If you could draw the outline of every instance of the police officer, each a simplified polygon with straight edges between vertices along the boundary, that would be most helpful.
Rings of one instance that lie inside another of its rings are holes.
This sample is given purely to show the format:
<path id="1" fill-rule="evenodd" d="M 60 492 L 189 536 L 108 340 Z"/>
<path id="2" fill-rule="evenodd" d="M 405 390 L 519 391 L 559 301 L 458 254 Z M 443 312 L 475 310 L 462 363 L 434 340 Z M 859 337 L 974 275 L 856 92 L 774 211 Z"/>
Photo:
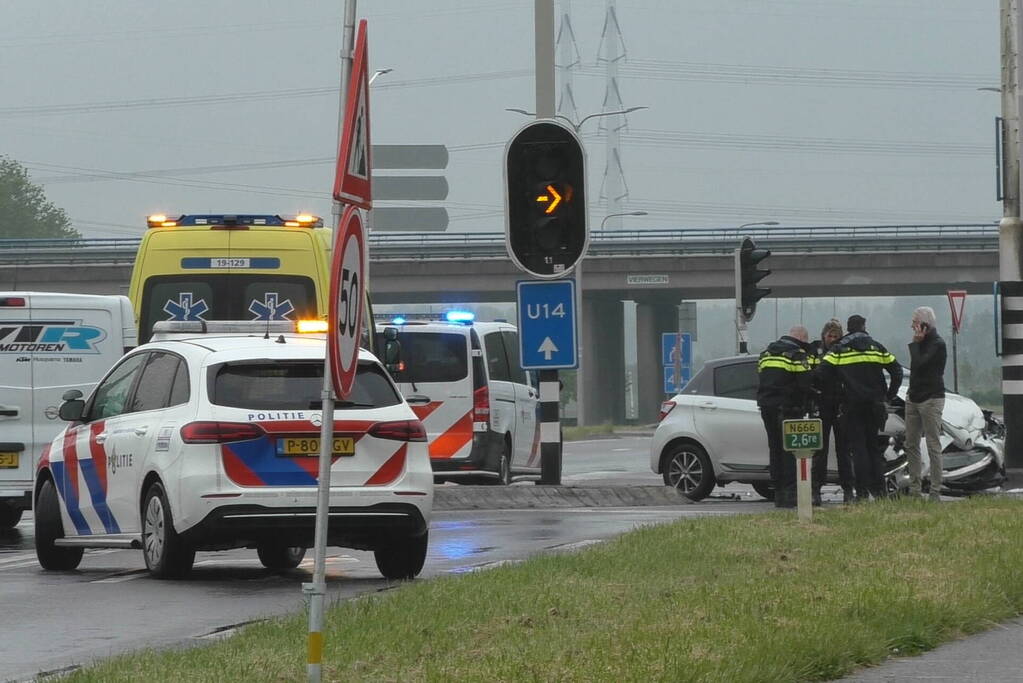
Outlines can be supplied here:
<path id="1" fill-rule="evenodd" d="M 796 472 L 794 456 L 785 451 L 782 436 L 782 419 L 803 418 L 812 399 L 812 364 L 808 341 L 808 332 L 804 326 L 793 326 L 788 334 L 769 345 L 759 357 L 758 366 L 759 381 L 757 399 L 767 436 L 770 453 L 770 472 L 775 492 L 775 507 L 796 507 Z"/>
<path id="2" fill-rule="evenodd" d="M 843 502 L 848 503 L 853 502 L 854 480 L 853 465 L 845 433 L 838 418 L 839 406 L 841 399 L 841 387 L 838 381 L 825 386 L 818 382 L 817 404 L 822 425 L 822 448 L 814 455 L 812 467 L 813 493 L 813 503 L 820 506 L 821 498 L 821 488 L 827 479 L 827 459 L 830 438 L 834 441 L 839 480 L 843 493 Z M 842 325 L 837 319 L 830 319 L 824 326 L 821 333 L 821 339 L 811 342 L 811 349 L 818 364 L 823 357 L 843 336 Z"/>
<path id="3" fill-rule="evenodd" d="M 884 461 L 882 445 L 878 436 L 886 421 L 887 413 L 885 402 L 895 398 L 903 376 L 902 367 L 891 353 L 881 344 L 873 339 L 865 330 L 865 317 L 854 315 L 847 320 L 847 333 L 822 358 L 818 369 L 822 386 L 831 387 L 841 381 L 842 391 L 841 417 L 854 463 L 857 500 L 865 500 L 868 494 L 876 499 L 884 495 Z M 884 378 L 884 370 L 890 375 L 887 387 Z"/>

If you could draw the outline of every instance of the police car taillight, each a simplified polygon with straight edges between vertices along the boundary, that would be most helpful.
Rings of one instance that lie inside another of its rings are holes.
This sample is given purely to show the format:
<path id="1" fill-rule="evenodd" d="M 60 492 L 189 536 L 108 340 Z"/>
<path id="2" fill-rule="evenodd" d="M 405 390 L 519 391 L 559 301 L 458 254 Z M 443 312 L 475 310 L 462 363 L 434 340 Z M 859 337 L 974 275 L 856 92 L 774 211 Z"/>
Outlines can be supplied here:
<path id="1" fill-rule="evenodd" d="M 666 401 L 661 404 L 658 422 L 662 421 L 674 408 L 677 404 L 673 401 Z"/>
<path id="2" fill-rule="evenodd" d="M 402 420 L 376 423 L 368 431 L 369 435 L 377 438 L 404 441 L 427 442 L 427 434 L 423 423 L 419 420 Z"/>
<path id="3" fill-rule="evenodd" d="M 0 307 L 22 307 L 26 306 L 26 299 L 23 297 L 0 297 Z"/>
<path id="4" fill-rule="evenodd" d="M 191 444 L 206 444 L 225 443 L 249 440 L 261 437 L 265 434 L 264 430 L 256 424 L 212 421 L 198 421 L 183 425 L 180 430 L 182 441 Z"/>

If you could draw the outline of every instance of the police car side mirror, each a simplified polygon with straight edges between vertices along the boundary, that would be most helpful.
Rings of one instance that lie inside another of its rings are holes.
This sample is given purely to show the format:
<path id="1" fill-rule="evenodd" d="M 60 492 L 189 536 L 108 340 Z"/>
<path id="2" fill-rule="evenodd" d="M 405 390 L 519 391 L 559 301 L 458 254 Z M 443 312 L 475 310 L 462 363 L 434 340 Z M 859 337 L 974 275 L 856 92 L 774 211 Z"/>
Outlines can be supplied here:
<path id="1" fill-rule="evenodd" d="M 59 409 L 59 417 L 63 420 L 71 422 L 80 420 L 84 411 L 85 401 L 79 398 L 73 398 L 62 403 Z M 68 394 L 73 393 L 69 390 Z M 81 392 L 78 392 L 80 397 Z"/>
<path id="2" fill-rule="evenodd" d="M 397 328 L 393 327 L 385 327 L 383 331 L 384 343 L 383 358 L 386 369 L 391 373 L 399 371 L 403 369 L 401 359 L 401 345 L 397 338 Z"/>

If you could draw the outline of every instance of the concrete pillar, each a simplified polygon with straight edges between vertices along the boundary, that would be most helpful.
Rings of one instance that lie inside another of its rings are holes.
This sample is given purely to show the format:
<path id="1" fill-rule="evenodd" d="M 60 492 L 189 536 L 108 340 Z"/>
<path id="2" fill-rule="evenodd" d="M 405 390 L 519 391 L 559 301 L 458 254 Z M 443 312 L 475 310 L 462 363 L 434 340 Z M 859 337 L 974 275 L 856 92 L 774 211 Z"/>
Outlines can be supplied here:
<path id="1" fill-rule="evenodd" d="M 659 413 L 659 407 L 665 396 L 663 392 L 664 384 L 661 354 L 661 333 L 677 332 L 678 318 L 677 303 L 663 300 L 646 302 L 638 302 L 636 314 L 637 340 L 637 417 L 641 425 L 655 422 Z"/>
<path id="2" fill-rule="evenodd" d="M 624 312 L 622 302 L 613 298 L 584 297 L 582 303 L 581 358 L 582 388 L 585 393 L 584 400 L 579 403 L 578 425 L 605 423 L 624 424 L 625 418 Z"/>

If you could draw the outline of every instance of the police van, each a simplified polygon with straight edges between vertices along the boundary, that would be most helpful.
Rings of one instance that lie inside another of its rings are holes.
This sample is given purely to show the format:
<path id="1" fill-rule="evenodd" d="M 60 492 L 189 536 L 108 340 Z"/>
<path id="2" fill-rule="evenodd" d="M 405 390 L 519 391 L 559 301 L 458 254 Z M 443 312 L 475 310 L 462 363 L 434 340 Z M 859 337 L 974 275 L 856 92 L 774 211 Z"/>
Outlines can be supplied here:
<path id="1" fill-rule="evenodd" d="M 332 231 L 325 228 L 321 218 L 306 214 L 292 216 L 237 214 L 221 214 L 169 216 L 161 214 L 147 217 L 148 228 L 140 245 L 133 270 L 129 294 L 138 321 L 140 342 L 149 341 L 154 322 L 163 321 L 264 320 L 277 321 L 325 318 L 327 314 Z"/>
<path id="2" fill-rule="evenodd" d="M 63 427 L 58 411 L 64 392 L 76 389 L 86 394 L 126 351 L 137 346 L 133 312 L 128 297 L 44 292 L 0 291 L 0 529 L 16 526 L 24 509 L 30 509 L 33 477 L 42 449 Z"/>
<path id="3" fill-rule="evenodd" d="M 405 398 L 426 428 L 432 467 L 437 481 L 511 483 L 513 476 L 540 474 L 540 458 L 538 407 L 538 387 L 533 377 L 521 368 L 517 328 L 513 325 L 501 322 L 475 322 L 471 313 L 450 310 L 441 321 L 398 316 L 377 325 L 378 337 L 390 328 L 396 328 L 401 360 L 391 374 Z"/>

